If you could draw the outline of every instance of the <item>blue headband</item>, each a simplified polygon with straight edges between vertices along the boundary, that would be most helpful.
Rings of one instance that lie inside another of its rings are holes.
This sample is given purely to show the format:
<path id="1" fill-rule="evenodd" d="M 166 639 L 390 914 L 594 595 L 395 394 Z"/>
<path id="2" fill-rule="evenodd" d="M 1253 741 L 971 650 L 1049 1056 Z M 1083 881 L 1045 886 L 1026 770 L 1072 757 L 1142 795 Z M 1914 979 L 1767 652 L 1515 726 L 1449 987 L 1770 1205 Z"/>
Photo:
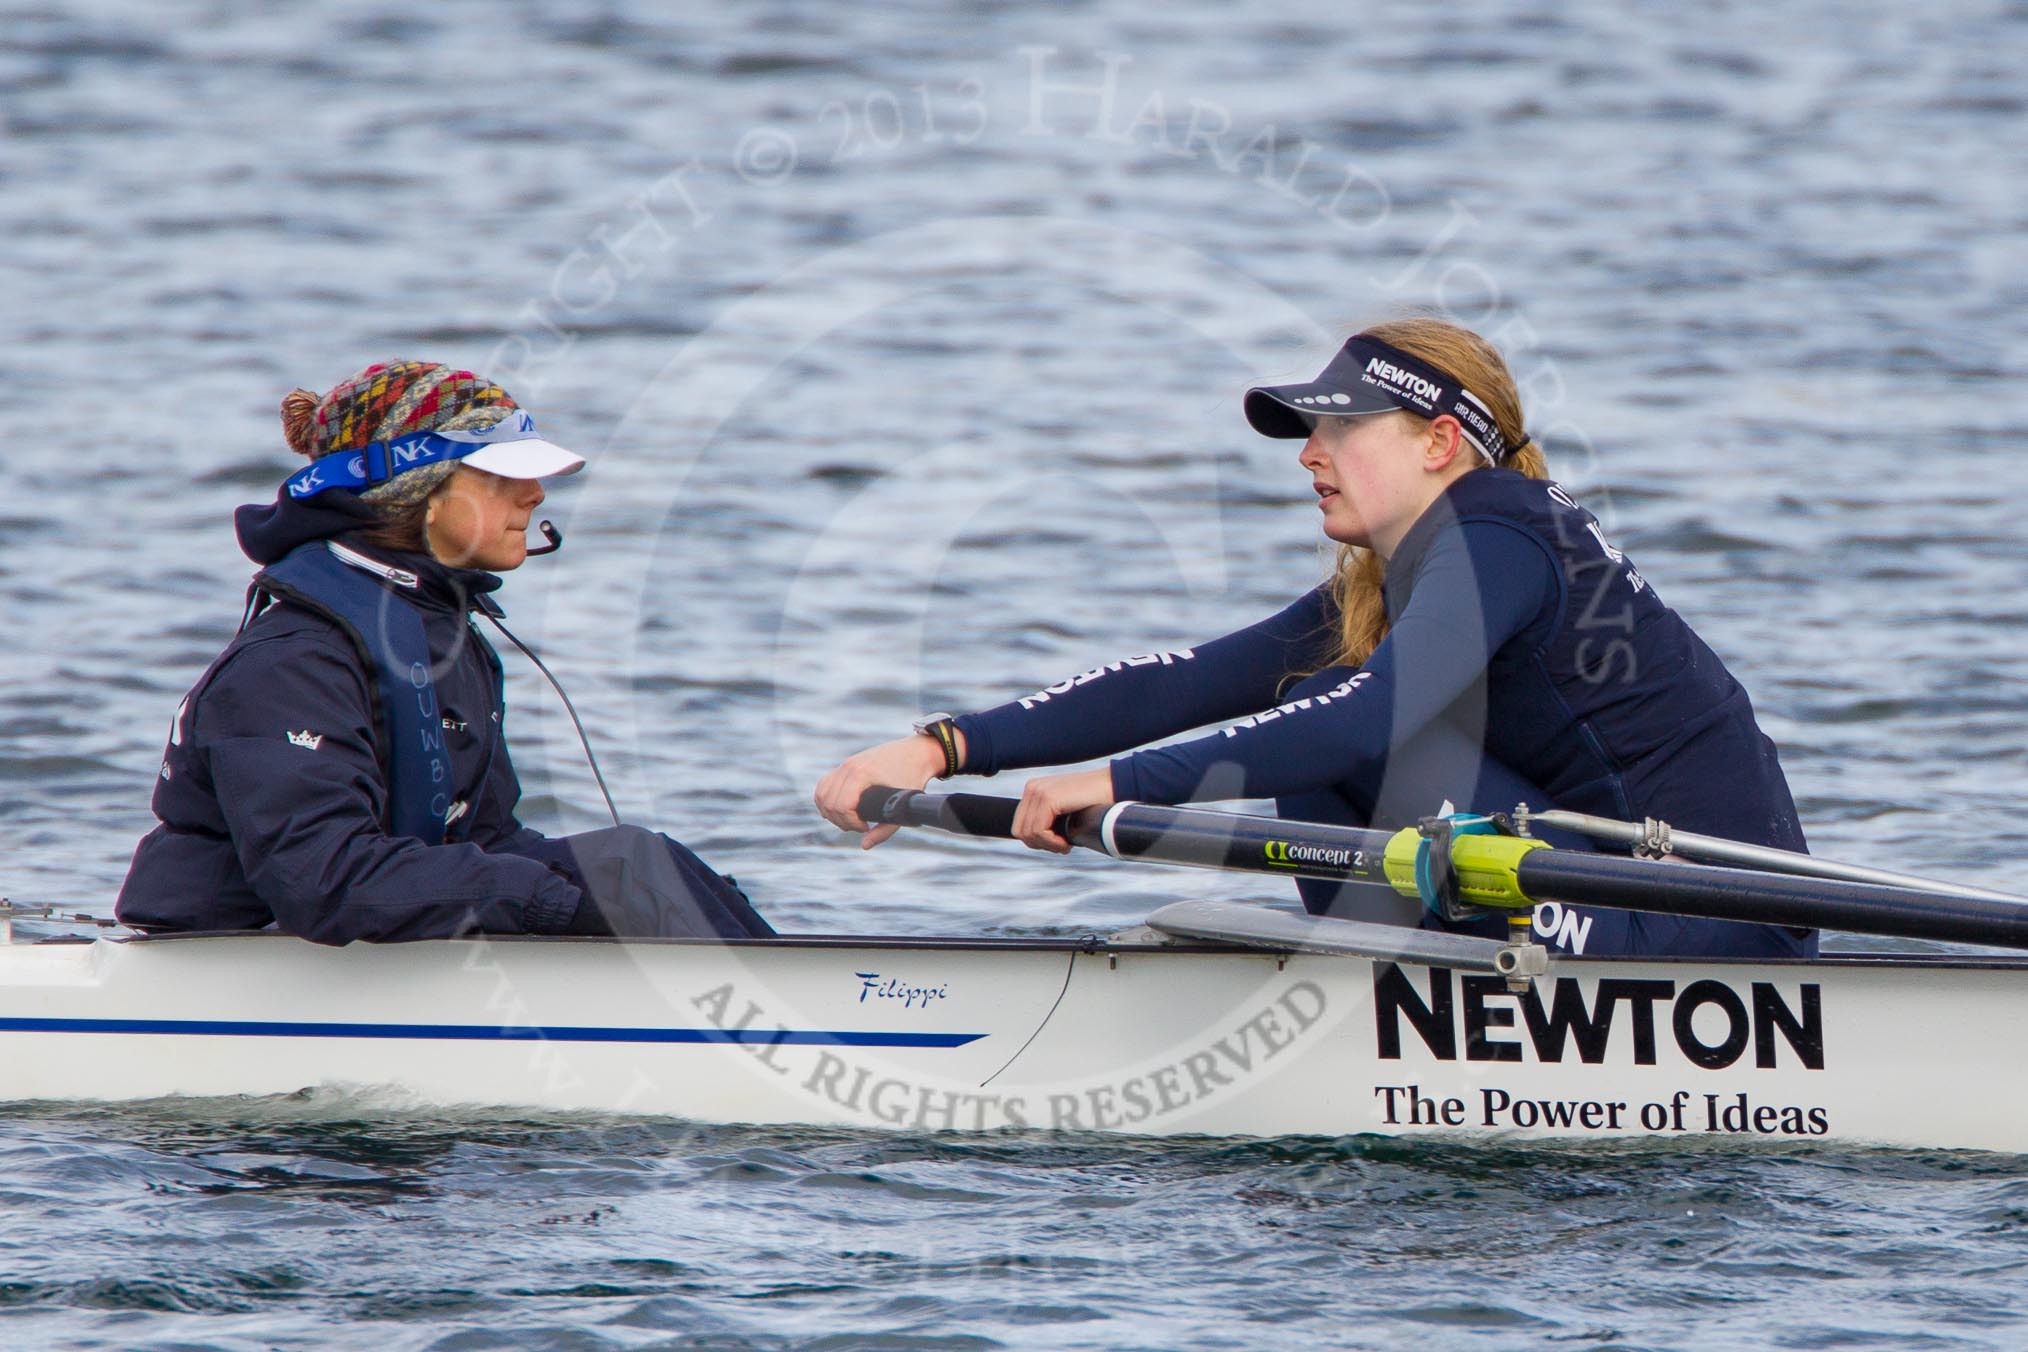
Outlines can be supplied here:
<path id="1" fill-rule="evenodd" d="M 283 487 L 291 498 L 307 498 L 332 488 L 359 490 L 374 487 L 407 470 L 444 461 L 462 459 L 486 445 L 539 438 L 531 416 L 521 409 L 511 409 L 499 422 L 487 428 L 468 431 L 424 431 L 354 449 L 326 454 L 285 480 Z"/>

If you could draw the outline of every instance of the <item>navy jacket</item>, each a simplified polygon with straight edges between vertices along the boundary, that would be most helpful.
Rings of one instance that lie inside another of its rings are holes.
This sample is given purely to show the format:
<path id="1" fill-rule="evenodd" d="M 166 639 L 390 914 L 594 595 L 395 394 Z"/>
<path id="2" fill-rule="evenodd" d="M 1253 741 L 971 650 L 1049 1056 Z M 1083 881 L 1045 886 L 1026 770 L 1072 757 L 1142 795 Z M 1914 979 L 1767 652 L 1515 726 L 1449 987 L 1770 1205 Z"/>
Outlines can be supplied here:
<path id="1" fill-rule="evenodd" d="M 1391 632 L 1361 668 L 1327 667 L 1339 615 L 1323 587 L 1266 620 L 1193 649 L 1148 655 L 1096 668 L 1006 705 L 962 717 L 969 773 L 1078 761 L 1121 752 L 1210 722 L 1232 724 L 1208 736 L 1122 755 L 1110 765 L 1116 799 L 1169 803 L 1224 798 L 1305 798 L 1335 792 L 1348 802 L 1374 803 L 1394 757 L 1440 724 L 1543 794 L 1534 803 L 1626 820 L 1656 816 L 1683 830 L 1798 851 L 1806 845 L 1773 744 L 1760 732 L 1744 688 L 1562 488 L 1509 470 L 1487 469 L 1464 475 L 1415 523 L 1390 558 L 1384 585 Z"/>
<path id="2" fill-rule="evenodd" d="M 499 667 L 470 610 L 501 581 L 488 573 L 451 569 L 425 556 L 382 553 L 354 546 L 421 579 L 413 599 L 423 615 L 457 799 L 469 804 L 442 845 L 393 834 L 373 682 L 350 638 L 324 616 L 280 600 L 249 623 L 205 673 L 178 711 L 152 800 L 160 825 L 140 842 L 117 905 L 120 920 L 136 927 L 174 930 L 279 928 L 324 943 L 445 937 L 465 932 L 558 933 L 572 930 L 582 893 L 560 870 L 522 854 L 541 851 L 544 839 L 515 820 L 520 788 L 505 744 Z M 349 494 L 241 508 L 236 519 L 241 546 L 257 564 L 273 564 L 301 544 L 341 536 L 373 522 L 372 512 Z"/>

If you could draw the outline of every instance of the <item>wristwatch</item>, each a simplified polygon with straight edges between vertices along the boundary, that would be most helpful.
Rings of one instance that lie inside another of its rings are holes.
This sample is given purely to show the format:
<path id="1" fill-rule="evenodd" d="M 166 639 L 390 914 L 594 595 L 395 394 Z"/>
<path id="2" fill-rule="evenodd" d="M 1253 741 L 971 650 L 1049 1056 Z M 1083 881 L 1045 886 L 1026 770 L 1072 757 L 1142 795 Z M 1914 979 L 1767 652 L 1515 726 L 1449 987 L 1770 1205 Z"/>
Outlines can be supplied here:
<path id="1" fill-rule="evenodd" d="M 939 744 L 944 756 L 944 768 L 939 778 L 951 778 L 959 772 L 961 765 L 953 714 L 944 712 L 937 712 L 926 715 L 913 723 L 912 727 L 915 734 L 933 738 Z"/>

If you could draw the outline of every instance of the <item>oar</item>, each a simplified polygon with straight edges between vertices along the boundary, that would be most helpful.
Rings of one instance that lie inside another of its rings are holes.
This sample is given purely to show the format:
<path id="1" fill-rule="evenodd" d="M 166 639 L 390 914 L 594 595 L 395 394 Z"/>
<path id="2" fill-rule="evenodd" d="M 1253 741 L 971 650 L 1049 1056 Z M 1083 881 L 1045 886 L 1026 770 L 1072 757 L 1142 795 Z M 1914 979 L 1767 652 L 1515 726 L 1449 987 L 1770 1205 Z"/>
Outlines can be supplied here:
<path id="1" fill-rule="evenodd" d="M 1543 825 L 1638 849 L 1643 847 L 1719 865 L 1885 885 L 1973 899 L 2028 904 L 2028 898 L 1984 888 L 1938 881 L 1866 866 L 1843 863 L 1786 850 L 1673 830 L 1664 822 L 1631 823 L 1562 809 L 1525 813 L 1526 823 Z"/>
<path id="2" fill-rule="evenodd" d="M 1103 811 L 1091 810 L 1058 820 L 1057 827 L 1073 844 L 1123 859 L 1141 859 L 1179 865 L 1393 886 L 1384 869 L 1385 850 L 1396 833 L 1286 822 L 1276 819 L 1204 810 L 1123 804 Z M 1018 800 L 962 793 L 940 794 L 876 787 L 864 792 L 858 810 L 865 821 L 927 828 L 986 838 L 1010 838 Z M 1289 826 L 1302 826 L 1308 833 L 1298 847 Z"/>
<path id="3" fill-rule="evenodd" d="M 1475 905 L 1512 910 L 1548 902 L 2028 949 L 2028 901 L 1968 897 L 1945 891 L 1555 850 L 1539 839 L 1471 834 L 1452 839 L 1451 851 L 1460 897 Z M 1057 824 L 1075 844 L 1119 858 L 1260 874 L 1386 884 L 1405 895 L 1417 895 L 1414 861 L 1423 839 L 1414 828 L 1389 832 L 1183 808 L 1123 803 L 1078 814 Z M 1010 835 L 1016 800 L 962 794 L 936 795 L 877 787 L 863 796 L 859 814 L 866 820 L 1002 837 Z"/>

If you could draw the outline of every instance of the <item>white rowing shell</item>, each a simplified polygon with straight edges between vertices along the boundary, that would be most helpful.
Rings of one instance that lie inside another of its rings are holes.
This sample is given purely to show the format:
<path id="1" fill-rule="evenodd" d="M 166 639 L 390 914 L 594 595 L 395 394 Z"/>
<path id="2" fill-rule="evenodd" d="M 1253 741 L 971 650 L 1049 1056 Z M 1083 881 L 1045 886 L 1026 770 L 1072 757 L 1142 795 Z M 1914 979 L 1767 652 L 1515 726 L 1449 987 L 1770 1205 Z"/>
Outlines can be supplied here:
<path id="1" fill-rule="evenodd" d="M 273 934 L 0 946 L 0 1098 L 121 1101 L 168 1095 L 273 1095 L 314 1087 L 383 1086 L 425 1103 L 670 1115 L 712 1123 L 819 1123 L 912 1130 L 1027 1128 L 1167 1134 L 1461 1134 L 2028 1149 L 2028 1053 L 2013 1033 L 2028 1009 L 2028 973 L 2020 959 L 1882 957 L 1790 965 L 1559 959 L 1524 997 L 1497 978 L 1387 961 L 1092 941 L 789 939 L 747 944 L 504 939 L 325 948 Z"/>

